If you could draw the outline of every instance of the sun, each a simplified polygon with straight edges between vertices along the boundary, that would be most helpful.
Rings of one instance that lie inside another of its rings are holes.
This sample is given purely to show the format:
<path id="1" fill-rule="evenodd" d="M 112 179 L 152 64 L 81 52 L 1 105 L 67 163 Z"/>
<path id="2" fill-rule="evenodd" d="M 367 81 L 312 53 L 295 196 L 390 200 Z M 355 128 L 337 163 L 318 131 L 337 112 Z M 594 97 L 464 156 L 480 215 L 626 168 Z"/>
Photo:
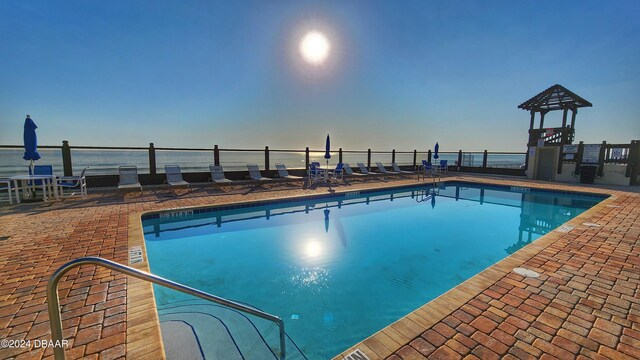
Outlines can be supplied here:
<path id="1" fill-rule="evenodd" d="M 304 36 L 300 42 L 299 49 L 304 60 L 313 65 L 320 65 L 324 63 L 328 57 L 330 50 L 330 44 L 327 38 L 323 33 L 316 31 L 310 31 Z"/>

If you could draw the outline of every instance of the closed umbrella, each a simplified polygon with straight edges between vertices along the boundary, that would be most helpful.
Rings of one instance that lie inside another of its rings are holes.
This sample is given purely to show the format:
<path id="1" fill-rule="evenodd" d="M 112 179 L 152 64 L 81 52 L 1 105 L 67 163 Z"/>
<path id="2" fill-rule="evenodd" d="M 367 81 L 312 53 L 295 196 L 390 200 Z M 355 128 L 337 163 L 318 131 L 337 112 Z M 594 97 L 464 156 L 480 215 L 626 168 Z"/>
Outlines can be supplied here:
<path id="1" fill-rule="evenodd" d="M 331 157 L 330 150 L 330 138 L 329 133 L 326 138 L 326 147 L 325 145 L 326 151 L 324 157 L 326 160 L 326 165 L 325 178 L 325 182 L 327 181 L 328 177 L 328 170 L 329 172 L 328 162 Z"/>
<path id="2" fill-rule="evenodd" d="M 439 153 L 438 155 L 439 150 L 439 146 L 438 142 L 437 142 L 434 148 L 434 159 L 438 159 L 439 157 Z"/>
<path id="3" fill-rule="evenodd" d="M 33 171 L 34 161 L 39 160 L 41 157 L 37 150 L 37 139 L 36 132 L 37 126 L 30 117 L 30 115 L 27 115 L 25 120 L 23 137 L 24 145 L 25 152 L 23 158 L 25 160 L 30 160 L 31 174 Z"/>

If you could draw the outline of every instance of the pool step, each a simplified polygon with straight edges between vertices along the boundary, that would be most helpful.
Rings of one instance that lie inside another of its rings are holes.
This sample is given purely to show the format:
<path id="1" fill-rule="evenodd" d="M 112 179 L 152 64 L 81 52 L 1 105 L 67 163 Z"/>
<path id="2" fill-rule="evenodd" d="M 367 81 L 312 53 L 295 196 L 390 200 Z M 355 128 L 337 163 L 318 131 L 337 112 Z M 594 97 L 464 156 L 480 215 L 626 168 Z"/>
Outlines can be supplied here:
<path id="1" fill-rule="evenodd" d="M 279 333 L 277 325 L 251 316 L 226 307 L 213 304 L 193 303 L 180 303 L 160 307 L 158 311 L 165 350 L 168 359 L 279 359 Z M 286 349 L 287 353 L 286 359 L 307 359 L 304 355 L 287 335 Z"/>

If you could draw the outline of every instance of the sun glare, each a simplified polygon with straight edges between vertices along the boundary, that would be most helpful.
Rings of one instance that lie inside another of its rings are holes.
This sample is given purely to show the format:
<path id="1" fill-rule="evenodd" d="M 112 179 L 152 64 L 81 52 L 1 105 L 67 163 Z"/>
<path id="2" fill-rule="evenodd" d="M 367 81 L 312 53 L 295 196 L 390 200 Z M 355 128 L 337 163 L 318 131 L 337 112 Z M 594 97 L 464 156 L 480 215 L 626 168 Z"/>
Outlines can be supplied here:
<path id="1" fill-rule="evenodd" d="M 322 254 L 323 249 L 321 243 L 315 240 L 312 240 L 305 245 L 305 247 L 304 251 L 307 257 L 313 258 L 317 257 Z"/>
<path id="2" fill-rule="evenodd" d="M 313 65 L 320 65 L 326 61 L 330 51 L 330 44 L 326 36 L 320 32 L 316 31 L 310 31 L 302 39 L 299 46 L 300 52 L 305 61 Z"/>

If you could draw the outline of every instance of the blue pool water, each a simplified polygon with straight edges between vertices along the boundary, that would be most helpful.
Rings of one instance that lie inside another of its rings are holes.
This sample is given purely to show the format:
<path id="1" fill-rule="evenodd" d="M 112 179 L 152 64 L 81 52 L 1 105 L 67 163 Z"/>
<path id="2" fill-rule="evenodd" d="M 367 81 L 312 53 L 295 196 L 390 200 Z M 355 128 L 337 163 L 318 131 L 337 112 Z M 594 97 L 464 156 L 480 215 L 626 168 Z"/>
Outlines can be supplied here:
<path id="1" fill-rule="evenodd" d="M 504 188 L 463 183 L 445 183 L 438 188 L 418 187 L 241 208 L 149 218 L 143 220 L 148 259 L 153 273 L 223 297 L 252 305 L 285 319 L 287 333 L 308 359 L 327 359 L 395 321 L 601 201 L 601 197 L 575 194 Z M 160 311 L 189 300 L 171 290 L 155 287 L 155 297 Z M 272 334 L 264 337 L 277 350 L 277 342 Z"/>

